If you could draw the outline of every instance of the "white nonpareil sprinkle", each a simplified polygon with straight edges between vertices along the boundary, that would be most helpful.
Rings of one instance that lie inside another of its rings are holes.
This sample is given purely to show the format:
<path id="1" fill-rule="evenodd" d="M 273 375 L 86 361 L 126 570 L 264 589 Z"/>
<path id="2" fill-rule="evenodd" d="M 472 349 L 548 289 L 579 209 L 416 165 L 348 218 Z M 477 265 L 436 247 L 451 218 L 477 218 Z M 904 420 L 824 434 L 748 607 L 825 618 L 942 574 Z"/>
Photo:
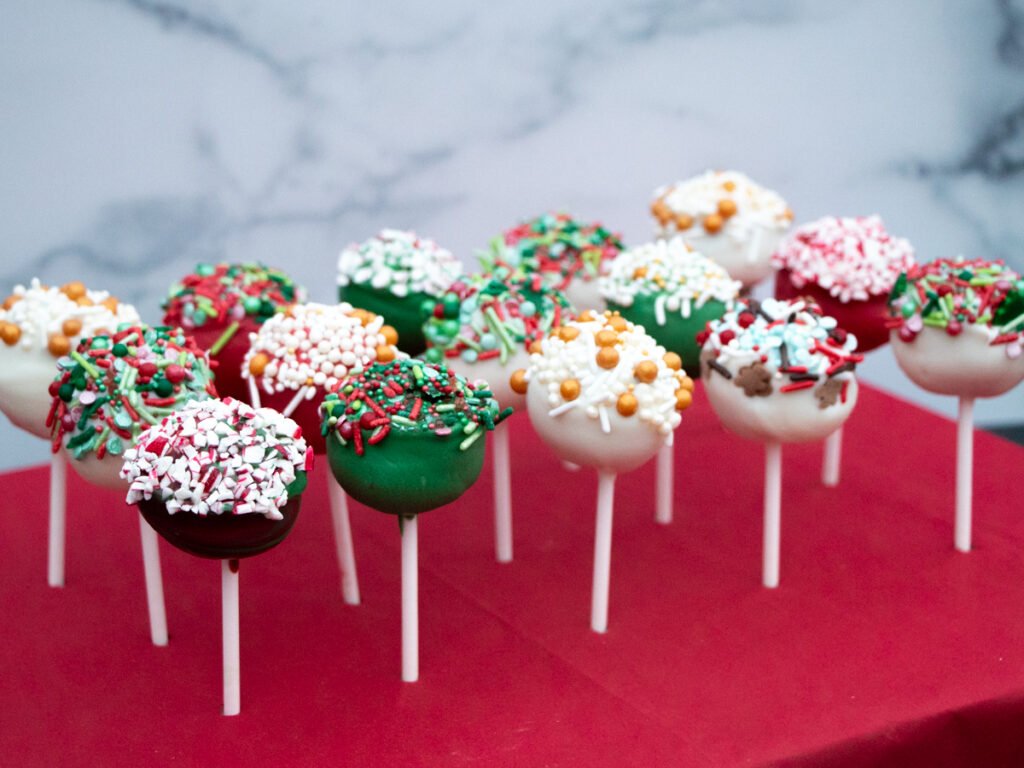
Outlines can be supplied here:
<path id="1" fill-rule="evenodd" d="M 282 519 L 279 509 L 288 502 L 287 487 L 296 479 L 297 473 L 311 468 L 312 452 L 301 437 L 296 423 L 271 409 L 255 409 L 243 402 L 228 398 L 190 402 L 141 434 L 136 445 L 125 451 L 121 477 L 130 482 L 126 503 L 155 498 L 164 503 L 169 514 L 188 512 L 201 515 L 259 513 L 270 519 Z"/>
<path id="2" fill-rule="evenodd" d="M 420 292 L 439 298 L 462 273 L 462 264 L 453 254 L 430 239 L 417 237 L 414 232 L 386 229 L 361 244 L 350 245 L 341 252 L 338 261 L 338 285 L 345 286 L 350 284 L 367 285 L 380 290 L 386 289 L 402 298 L 412 292 Z"/>

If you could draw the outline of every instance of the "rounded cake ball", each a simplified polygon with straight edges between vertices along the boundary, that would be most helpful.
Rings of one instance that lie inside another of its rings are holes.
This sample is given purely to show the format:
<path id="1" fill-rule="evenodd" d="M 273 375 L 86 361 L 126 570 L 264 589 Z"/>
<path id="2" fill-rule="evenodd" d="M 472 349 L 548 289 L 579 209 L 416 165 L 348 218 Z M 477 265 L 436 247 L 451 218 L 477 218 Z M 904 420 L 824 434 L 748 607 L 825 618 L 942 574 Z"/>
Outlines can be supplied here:
<path id="1" fill-rule="evenodd" d="M 701 349 L 695 338 L 710 320 L 719 318 L 736 303 L 741 286 L 740 281 L 733 280 L 721 266 L 692 249 L 679 236 L 632 248 L 620 254 L 612 263 L 608 275 L 600 279 L 600 287 L 610 309 L 617 311 L 629 321 L 641 326 L 662 345 L 681 357 L 683 369 L 698 370 Z"/>
<path id="2" fill-rule="evenodd" d="M 208 351 L 220 396 L 248 400 L 248 392 L 241 374 L 242 362 L 249 345 L 249 334 L 255 331 L 280 308 L 305 299 L 305 292 L 282 272 L 259 263 L 223 264 L 199 264 L 193 273 L 172 285 L 162 307 L 164 311 L 163 324 L 183 328 L 193 337 L 200 348 Z"/>
<path id="3" fill-rule="evenodd" d="M 554 287 L 562 291 L 576 310 L 604 310 L 604 302 L 597 285 L 598 278 L 606 273 L 611 259 L 615 258 L 623 247 L 621 238 L 598 223 L 586 223 L 575 220 L 565 213 L 550 213 L 521 223 L 492 242 L 489 252 L 480 254 L 480 260 L 486 272 L 493 274 L 504 268 L 515 274 L 539 273 Z"/>
<path id="4" fill-rule="evenodd" d="M 854 371 L 862 356 L 855 353 L 856 337 L 838 328 L 835 319 L 822 314 L 818 306 L 803 300 L 785 301 L 770 299 L 760 302 L 747 298 L 701 333 L 704 391 L 724 426 L 740 436 L 763 442 L 806 442 L 824 438 L 844 423 L 855 405 L 858 389 Z"/>
<path id="5" fill-rule="evenodd" d="M 1024 379 L 1024 358 L 1022 351 L 1024 320 L 1024 280 L 1000 261 L 957 259 L 941 259 L 912 267 L 897 279 L 889 300 L 889 312 L 898 324 L 891 331 L 891 342 L 899 366 L 917 385 L 930 392 L 969 398 L 997 396 L 1007 391 Z"/>
<path id="6" fill-rule="evenodd" d="M 835 318 L 840 327 L 857 336 L 859 352 L 867 352 L 887 342 L 889 338 L 887 303 L 891 291 L 898 277 L 915 263 L 913 248 L 908 240 L 890 235 L 878 215 L 864 217 L 825 217 L 797 228 L 782 243 L 770 261 L 776 269 L 775 298 L 784 300 L 807 296 L 818 304 L 824 313 Z"/>
<path id="7" fill-rule="evenodd" d="M 575 321 L 567 323 L 541 342 L 539 350 L 532 355 L 527 373 L 527 408 L 532 426 L 561 459 L 614 474 L 636 468 L 654 455 L 662 445 L 671 444 L 674 429 L 682 422 L 680 414 L 692 401 L 693 382 L 681 368 L 678 355 L 669 353 L 648 334 L 616 313 L 606 311 L 598 316 L 586 311 Z"/>
<path id="8" fill-rule="evenodd" d="M 45 421 L 52 401 L 47 389 L 55 376 L 57 360 L 68 354 L 84 337 L 113 330 L 123 323 L 136 323 L 140 319 L 134 307 L 118 300 L 105 291 L 88 290 L 81 282 L 70 282 L 58 287 L 43 286 L 38 279 L 33 279 L 28 287 L 19 284 L 0 306 L 0 394 L 0 408 L 15 426 L 42 438 L 51 437 Z"/>
<path id="9" fill-rule="evenodd" d="M 735 171 L 709 171 L 702 174 L 655 190 L 651 210 L 657 222 L 656 231 L 659 237 L 667 238 L 679 234 L 698 251 L 720 264 L 730 276 L 749 288 L 769 276 L 772 272 L 770 258 L 792 222 L 792 213 L 784 201 L 776 192 L 758 185 L 745 175 Z"/>
<path id="10" fill-rule="evenodd" d="M 381 512 L 406 517 L 447 504 L 461 496 L 478 478 L 484 459 L 484 434 L 512 412 L 510 408 L 502 411 L 496 400 L 446 367 L 418 360 L 404 359 L 375 364 L 362 371 L 352 371 L 322 403 L 323 431 L 327 436 L 327 455 L 332 471 L 342 488 L 356 500 Z"/>
<path id="11" fill-rule="evenodd" d="M 509 406 L 518 411 L 525 408 L 525 374 L 530 352 L 541 339 L 571 317 L 571 306 L 562 291 L 551 287 L 538 274 L 525 277 L 500 279 L 484 276 L 474 276 L 464 281 L 457 281 L 435 304 L 423 328 L 428 342 L 425 358 L 429 362 L 446 365 L 471 381 L 484 380 L 502 407 Z"/>
<path id="12" fill-rule="evenodd" d="M 265 551 L 281 542 L 294 525 L 313 457 L 295 422 L 270 409 L 255 409 L 241 401 L 229 398 L 192 401 L 141 433 L 135 446 L 126 450 L 120 476 L 128 485 L 127 504 L 136 504 L 149 524 L 174 546 L 196 556 L 219 559 L 248 557 Z"/>
<path id="13" fill-rule="evenodd" d="M 340 300 L 385 317 L 386 322 L 396 329 L 402 350 L 410 355 L 419 355 L 427 347 L 422 328 L 422 313 L 424 304 L 433 304 L 463 272 L 462 264 L 453 254 L 430 239 L 418 237 L 414 232 L 384 229 L 377 236 L 357 245 L 353 244 L 342 251 L 338 260 L 338 295 Z"/>
<path id="14" fill-rule="evenodd" d="M 324 440 L 320 430 L 319 404 L 321 399 L 355 368 L 362 368 L 374 362 L 390 362 L 401 354 L 396 346 L 397 334 L 394 328 L 384 323 L 384 318 L 364 309 L 357 309 L 346 303 L 331 305 L 310 303 L 294 305 L 268 319 L 250 338 L 250 345 L 243 362 L 242 374 L 247 383 L 256 388 L 259 404 L 286 413 L 302 427 L 304 437 L 317 453 L 324 452 Z"/>
<path id="15" fill-rule="evenodd" d="M 124 452 L 135 444 L 141 432 L 191 401 L 217 396 L 205 354 L 181 329 L 135 325 L 120 328 L 113 334 L 84 338 L 70 354 L 57 360 L 58 375 L 50 385 L 52 404 L 46 423 L 52 430 L 54 452 L 63 448 L 76 472 L 89 482 L 104 487 L 120 489 L 125 486 L 119 475 Z"/>

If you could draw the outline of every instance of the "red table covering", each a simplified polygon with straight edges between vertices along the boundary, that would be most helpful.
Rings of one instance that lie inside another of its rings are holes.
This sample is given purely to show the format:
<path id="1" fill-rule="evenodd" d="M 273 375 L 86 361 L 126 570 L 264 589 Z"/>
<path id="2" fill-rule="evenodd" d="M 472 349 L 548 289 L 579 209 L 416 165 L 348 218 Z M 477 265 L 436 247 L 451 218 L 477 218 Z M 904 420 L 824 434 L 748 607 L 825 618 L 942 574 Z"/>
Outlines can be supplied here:
<path id="1" fill-rule="evenodd" d="M 490 466 L 461 501 L 420 518 L 421 681 L 400 682 L 400 540 L 396 519 L 350 504 L 363 604 L 343 604 L 326 499 L 324 461 L 317 466 L 295 531 L 278 549 L 241 563 L 242 715 L 221 717 L 219 565 L 161 546 L 171 644 L 158 649 L 149 642 L 137 516 L 116 494 L 89 488 L 69 472 L 67 587 L 46 586 L 46 467 L 6 474 L 0 512 L 0 638 L 0 761 L 8 765 L 311 765 L 747 766 L 1024 765 L 1024 523 L 1017 498 L 1024 449 L 982 432 L 976 434 L 974 552 L 953 550 L 954 424 L 866 386 L 846 429 L 841 484 L 832 490 L 819 484 L 821 445 L 787 446 L 783 449 L 782 576 L 776 591 L 760 587 L 763 448 L 725 433 L 701 396 L 677 432 L 675 518 L 670 526 L 655 524 L 653 464 L 617 479 L 609 631 L 601 636 L 588 629 L 597 476 L 592 471 L 566 472 L 533 434 L 524 415 L 512 419 L 515 561 L 494 562 Z"/>

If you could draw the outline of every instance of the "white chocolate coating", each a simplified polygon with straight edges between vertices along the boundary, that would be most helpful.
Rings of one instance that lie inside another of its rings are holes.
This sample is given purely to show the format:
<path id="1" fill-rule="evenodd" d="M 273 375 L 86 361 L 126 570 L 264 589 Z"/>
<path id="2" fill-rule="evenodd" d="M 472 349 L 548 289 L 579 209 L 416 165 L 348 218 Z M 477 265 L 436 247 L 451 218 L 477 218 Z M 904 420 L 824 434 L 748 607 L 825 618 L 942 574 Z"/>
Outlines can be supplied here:
<path id="1" fill-rule="evenodd" d="M 589 309 L 599 313 L 606 309 L 606 302 L 601 292 L 598 279 L 586 280 L 578 276 L 574 276 L 563 291 L 576 313 Z"/>
<path id="2" fill-rule="evenodd" d="M 41 438 L 50 439 L 50 431 L 44 423 L 53 399 L 47 389 L 57 374 L 56 359 L 46 351 L 24 350 L 19 348 L 0 351 L 0 408 L 15 426 Z"/>
<path id="3" fill-rule="evenodd" d="M 693 232 L 684 233 L 684 238 L 692 247 L 724 268 L 730 276 L 747 287 L 755 285 L 771 275 L 775 271 L 771 265 L 771 256 L 781 243 L 786 232 L 773 229 L 758 230 L 748 241 L 737 241 L 726 234 L 708 235 L 695 227 Z"/>
<path id="4" fill-rule="evenodd" d="M 897 330 L 891 331 L 890 339 L 898 365 L 908 377 L 923 389 L 938 394 L 972 398 L 998 396 L 1010 390 L 1024 379 L 1024 355 L 1008 356 L 1006 344 L 992 345 L 988 342 L 997 334 L 990 326 L 967 324 L 959 335 L 951 336 L 942 328 L 924 326 L 911 342 L 902 341 Z"/>
<path id="5" fill-rule="evenodd" d="M 93 485 L 125 493 L 129 485 L 128 481 L 122 478 L 120 474 L 123 464 L 123 457 L 108 454 L 101 459 L 97 458 L 95 452 L 89 452 L 78 459 L 74 457 L 73 453 L 62 447 L 67 462 L 80 477 Z"/>

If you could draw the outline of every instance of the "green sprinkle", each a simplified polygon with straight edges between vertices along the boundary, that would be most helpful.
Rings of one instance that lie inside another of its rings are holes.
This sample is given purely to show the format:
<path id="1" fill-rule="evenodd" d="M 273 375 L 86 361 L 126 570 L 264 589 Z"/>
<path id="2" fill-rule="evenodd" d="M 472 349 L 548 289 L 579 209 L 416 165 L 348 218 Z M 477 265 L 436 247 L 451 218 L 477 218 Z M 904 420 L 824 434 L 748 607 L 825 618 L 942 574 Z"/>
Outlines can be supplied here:
<path id="1" fill-rule="evenodd" d="M 76 351 L 71 351 L 70 356 L 84 369 L 89 373 L 89 375 L 95 378 L 99 378 L 102 376 L 98 371 L 86 358 Z"/>

